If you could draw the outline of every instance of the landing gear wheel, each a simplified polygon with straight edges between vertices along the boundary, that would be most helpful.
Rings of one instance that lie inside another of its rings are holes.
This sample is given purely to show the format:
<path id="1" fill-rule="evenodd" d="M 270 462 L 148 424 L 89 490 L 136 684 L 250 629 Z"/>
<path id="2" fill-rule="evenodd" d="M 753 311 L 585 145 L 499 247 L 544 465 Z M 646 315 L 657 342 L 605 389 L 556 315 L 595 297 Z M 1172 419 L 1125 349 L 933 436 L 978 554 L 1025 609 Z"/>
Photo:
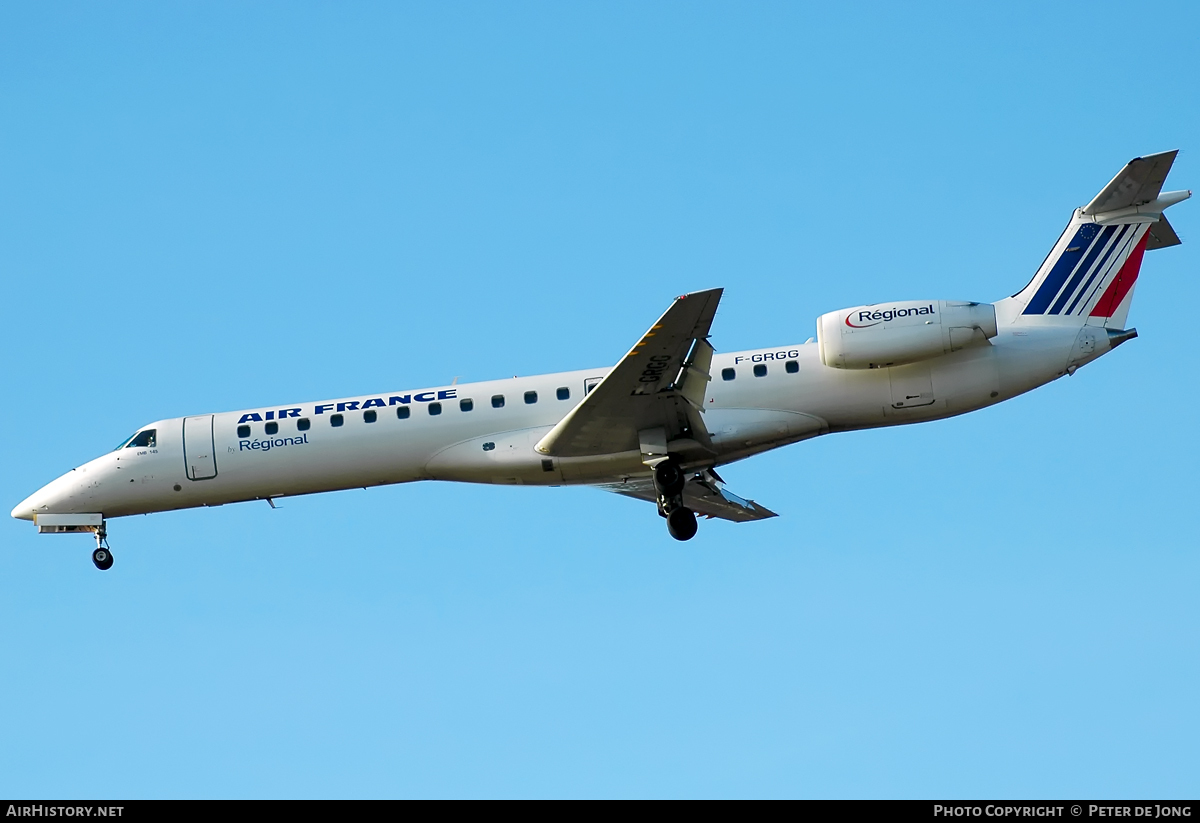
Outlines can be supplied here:
<path id="1" fill-rule="evenodd" d="M 671 511 L 667 518 L 668 531 L 673 538 L 680 541 L 686 541 L 694 537 L 698 529 L 696 517 L 693 511 L 684 507 L 678 507 Z"/>
<path id="2" fill-rule="evenodd" d="M 101 570 L 108 570 L 113 564 L 113 558 L 110 550 L 104 547 L 100 547 L 95 550 L 92 555 L 92 559 L 97 568 Z"/>
<path id="3" fill-rule="evenodd" d="M 654 469 L 653 479 L 656 490 L 661 497 L 672 498 L 681 494 L 686 483 L 687 477 L 675 459 L 668 458 L 658 463 Z"/>

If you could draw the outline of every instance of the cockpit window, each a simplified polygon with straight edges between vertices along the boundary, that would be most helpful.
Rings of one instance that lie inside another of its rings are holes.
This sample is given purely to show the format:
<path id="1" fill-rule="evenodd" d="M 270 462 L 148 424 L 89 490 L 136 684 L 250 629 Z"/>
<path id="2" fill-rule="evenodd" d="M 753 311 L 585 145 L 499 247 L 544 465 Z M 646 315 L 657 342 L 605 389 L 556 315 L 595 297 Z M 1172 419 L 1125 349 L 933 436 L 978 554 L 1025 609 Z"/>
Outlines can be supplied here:
<path id="1" fill-rule="evenodd" d="M 125 448 L 151 448 L 156 447 L 156 429 L 147 429 L 137 433 L 122 444 L 118 449 Z"/>

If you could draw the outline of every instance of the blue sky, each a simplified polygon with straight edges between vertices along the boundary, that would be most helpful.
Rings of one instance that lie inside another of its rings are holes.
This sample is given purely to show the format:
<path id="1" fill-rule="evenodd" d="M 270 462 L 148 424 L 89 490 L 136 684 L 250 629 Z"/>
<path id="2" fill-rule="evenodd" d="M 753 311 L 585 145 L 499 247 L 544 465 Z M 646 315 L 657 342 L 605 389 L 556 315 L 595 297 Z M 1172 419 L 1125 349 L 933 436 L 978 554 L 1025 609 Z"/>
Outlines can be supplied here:
<path id="1" fill-rule="evenodd" d="M 0 496 L 9 505 L 160 417 L 612 364 L 679 292 L 725 286 L 712 342 L 720 351 L 805 341 L 823 311 L 886 299 L 997 299 L 1023 287 L 1070 215 L 1134 155 L 1181 148 L 1169 188 L 1197 187 L 1198 17 L 1193 4 L 752 4 L 749 3 L 7 4 L 0 10 L 0 350 L 3 361 Z M 821 438 L 727 468 L 728 482 L 784 515 L 760 524 L 707 523 L 688 545 L 672 542 L 650 506 L 587 489 L 524 489 L 422 484 L 134 518 L 111 524 L 116 567 L 97 573 L 86 537 L 37 537 L 24 521 L 0 526 L 0 795 L 60 797 L 457 796 L 1184 797 L 1200 790 L 1200 623 L 1196 602 L 1196 244 L 1148 254 L 1130 320 L 1143 336 L 1075 375 L 996 408 L 938 423 Z M 1171 212 L 1184 243 L 1197 236 L 1194 203 Z"/>

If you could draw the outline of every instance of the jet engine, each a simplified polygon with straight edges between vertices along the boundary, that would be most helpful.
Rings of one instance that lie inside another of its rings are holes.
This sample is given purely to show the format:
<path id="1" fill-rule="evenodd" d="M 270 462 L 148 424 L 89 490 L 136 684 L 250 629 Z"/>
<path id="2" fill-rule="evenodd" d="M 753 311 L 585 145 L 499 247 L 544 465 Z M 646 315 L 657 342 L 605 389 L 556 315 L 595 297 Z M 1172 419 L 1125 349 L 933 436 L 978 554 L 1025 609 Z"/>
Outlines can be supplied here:
<path id="1" fill-rule="evenodd" d="M 821 359 L 826 366 L 844 369 L 871 369 L 913 363 L 972 346 L 985 345 L 998 334 L 995 310 L 993 304 L 955 301 L 904 301 L 861 306 L 828 313 L 818 318 L 818 340 Z"/>

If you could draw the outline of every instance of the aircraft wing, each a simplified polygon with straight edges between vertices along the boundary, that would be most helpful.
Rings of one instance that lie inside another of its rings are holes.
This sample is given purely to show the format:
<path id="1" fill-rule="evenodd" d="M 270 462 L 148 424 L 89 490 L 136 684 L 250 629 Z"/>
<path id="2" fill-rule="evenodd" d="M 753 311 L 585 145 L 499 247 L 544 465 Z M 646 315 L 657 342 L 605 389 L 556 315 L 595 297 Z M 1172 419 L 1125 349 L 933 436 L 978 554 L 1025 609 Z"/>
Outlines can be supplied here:
<path id="1" fill-rule="evenodd" d="M 683 504 L 698 514 L 736 522 L 746 522 L 778 516 L 776 513 L 753 501 L 742 498 L 728 491 L 713 471 L 709 470 L 691 478 L 685 487 L 683 495 Z M 597 485 L 600 489 L 656 503 L 657 499 L 652 480 L 648 478 L 630 478 L 626 482 Z"/>
<path id="2" fill-rule="evenodd" d="M 681 295 L 603 380 L 535 446 L 538 453 L 564 457 L 614 453 L 639 449 L 639 432 L 658 429 L 664 456 L 666 441 L 712 453 L 711 442 L 701 416 L 713 350 L 706 340 L 723 290 L 714 289 Z"/>

